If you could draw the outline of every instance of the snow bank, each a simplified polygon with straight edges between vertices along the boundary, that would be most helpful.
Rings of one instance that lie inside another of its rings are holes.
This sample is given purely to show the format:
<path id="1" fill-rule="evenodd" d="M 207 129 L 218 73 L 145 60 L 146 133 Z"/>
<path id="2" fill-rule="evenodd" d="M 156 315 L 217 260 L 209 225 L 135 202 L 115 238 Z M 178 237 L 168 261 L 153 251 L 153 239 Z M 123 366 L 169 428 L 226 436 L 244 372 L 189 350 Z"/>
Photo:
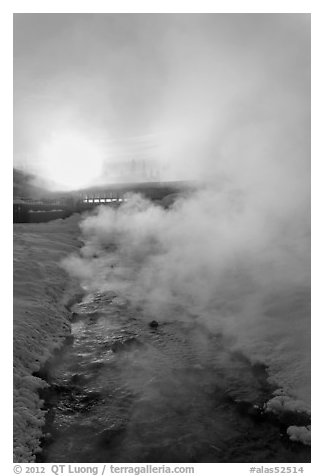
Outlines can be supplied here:
<path id="1" fill-rule="evenodd" d="M 287 395 L 283 394 L 281 395 L 277 395 L 268 401 L 266 407 L 266 411 L 274 413 L 279 415 L 285 412 L 293 412 L 306 413 L 310 413 L 310 408 L 308 404 L 301 400 L 295 399 Z"/>
<path id="2" fill-rule="evenodd" d="M 54 349 L 59 347 L 65 337 L 69 332 L 69 313 L 65 306 L 75 289 L 76 284 L 71 282 L 64 271 L 59 265 L 62 258 L 78 248 L 78 226 L 79 216 L 75 215 L 65 220 L 57 220 L 49 223 L 35 224 L 24 224 L 14 225 L 14 309 L 13 313 L 14 355 L 14 462 L 30 462 L 34 460 L 35 454 L 39 449 L 39 439 L 42 433 L 41 428 L 44 422 L 44 412 L 41 408 L 42 404 L 37 391 L 46 385 L 44 381 L 32 375 L 41 367 L 52 354 Z"/>
<path id="3" fill-rule="evenodd" d="M 295 426 L 291 426 L 287 429 L 287 433 L 292 441 L 302 442 L 303 444 L 307 445 L 311 445 L 311 427 L 309 426 L 301 427 Z"/>

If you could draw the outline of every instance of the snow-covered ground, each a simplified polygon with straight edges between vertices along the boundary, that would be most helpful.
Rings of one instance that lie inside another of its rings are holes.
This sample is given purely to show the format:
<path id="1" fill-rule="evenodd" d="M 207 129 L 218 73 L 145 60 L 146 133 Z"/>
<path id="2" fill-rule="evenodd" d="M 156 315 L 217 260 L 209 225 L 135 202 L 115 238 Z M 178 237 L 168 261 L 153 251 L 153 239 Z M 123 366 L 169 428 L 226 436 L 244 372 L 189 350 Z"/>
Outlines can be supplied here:
<path id="1" fill-rule="evenodd" d="M 44 422 L 44 412 L 41 408 L 42 403 L 37 391 L 46 383 L 33 375 L 62 343 L 64 339 L 70 332 L 70 314 L 65 306 L 75 291 L 77 285 L 68 278 L 65 272 L 59 265 L 60 261 L 79 246 L 78 237 L 79 233 L 78 224 L 81 216 L 76 215 L 64 220 L 56 220 L 48 223 L 20 224 L 14 225 L 14 350 L 14 462 L 32 462 L 39 447 L 39 439 L 42 433 L 41 427 Z"/>

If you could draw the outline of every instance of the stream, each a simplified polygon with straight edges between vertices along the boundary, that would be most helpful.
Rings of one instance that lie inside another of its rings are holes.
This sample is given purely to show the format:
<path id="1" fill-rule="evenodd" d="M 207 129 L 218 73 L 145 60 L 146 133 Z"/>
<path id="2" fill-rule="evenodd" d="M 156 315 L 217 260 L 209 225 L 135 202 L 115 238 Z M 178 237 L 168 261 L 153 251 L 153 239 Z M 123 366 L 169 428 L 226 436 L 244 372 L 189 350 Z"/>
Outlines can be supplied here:
<path id="1" fill-rule="evenodd" d="M 87 296 L 72 308 L 73 314 L 71 337 L 61 351 L 46 364 L 39 374 L 49 382 L 49 388 L 41 393 L 47 414 L 41 453 L 37 455 L 37 462 L 63 462 L 80 463 L 109 462 L 158 462 L 310 462 L 310 447 L 289 440 L 286 434 L 287 425 L 262 412 L 262 406 L 271 396 L 273 390 L 267 382 L 267 369 L 261 365 L 252 365 L 242 354 L 230 352 L 227 340 L 220 334 L 214 335 L 195 323 L 171 320 L 152 328 L 142 316 L 141 310 L 132 308 L 129 303 L 113 293 L 98 293 Z"/>

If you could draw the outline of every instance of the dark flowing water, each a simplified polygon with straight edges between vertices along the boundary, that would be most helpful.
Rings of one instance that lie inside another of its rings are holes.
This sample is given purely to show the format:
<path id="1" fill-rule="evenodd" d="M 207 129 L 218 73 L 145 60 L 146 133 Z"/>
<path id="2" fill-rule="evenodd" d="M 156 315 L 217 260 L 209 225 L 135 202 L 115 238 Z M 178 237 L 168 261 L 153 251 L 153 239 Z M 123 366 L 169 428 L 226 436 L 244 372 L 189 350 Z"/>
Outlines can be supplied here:
<path id="1" fill-rule="evenodd" d="M 48 412 L 39 462 L 275 462 L 306 462 L 310 460 L 310 451 L 308 447 L 290 441 L 285 434 L 286 426 L 261 412 L 262 404 L 270 398 L 272 390 L 266 380 L 267 374 L 264 366 L 253 366 L 242 354 L 229 352 L 227 343 L 222 335 L 212 335 L 204 328 L 188 322 L 170 321 L 153 328 L 142 318 L 140 310 L 135 310 L 113 294 L 97 294 L 75 307 L 71 342 L 49 363 L 44 371 L 51 388 L 43 394 Z"/>

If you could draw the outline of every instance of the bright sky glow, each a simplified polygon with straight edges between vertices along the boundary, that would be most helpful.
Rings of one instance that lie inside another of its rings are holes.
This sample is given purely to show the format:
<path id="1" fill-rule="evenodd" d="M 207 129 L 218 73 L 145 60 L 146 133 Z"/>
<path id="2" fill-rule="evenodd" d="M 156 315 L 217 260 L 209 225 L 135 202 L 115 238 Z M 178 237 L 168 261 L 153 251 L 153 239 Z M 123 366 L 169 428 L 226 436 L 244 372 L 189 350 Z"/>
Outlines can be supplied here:
<path id="1" fill-rule="evenodd" d="M 301 186 L 308 195 L 310 152 L 310 15 L 298 14 L 169 14 L 19 14 L 14 14 L 14 166 L 59 183 L 66 189 L 103 184 L 150 180 L 150 173 L 162 180 L 217 180 L 220 176 L 250 191 L 256 188 L 273 200 L 295 203 L 302 195 Z M 289 188 L 293 182 L 296 198 Z M 280 183 L 282 195 L 277 191 Z"/>
<path id="2" fill-rule="evenodd" d="M 46 180 L 57 183 L 57 188 L 69 190 L 85 187 L 100 176 L 104 159 L 104 153 L 96 143 L 89 138 L 76 131 L 67 131 L 53 134 L 49 142 L 45 143 L 41 149 L 40 157 L 41 161 L 41 174 Z"/>

